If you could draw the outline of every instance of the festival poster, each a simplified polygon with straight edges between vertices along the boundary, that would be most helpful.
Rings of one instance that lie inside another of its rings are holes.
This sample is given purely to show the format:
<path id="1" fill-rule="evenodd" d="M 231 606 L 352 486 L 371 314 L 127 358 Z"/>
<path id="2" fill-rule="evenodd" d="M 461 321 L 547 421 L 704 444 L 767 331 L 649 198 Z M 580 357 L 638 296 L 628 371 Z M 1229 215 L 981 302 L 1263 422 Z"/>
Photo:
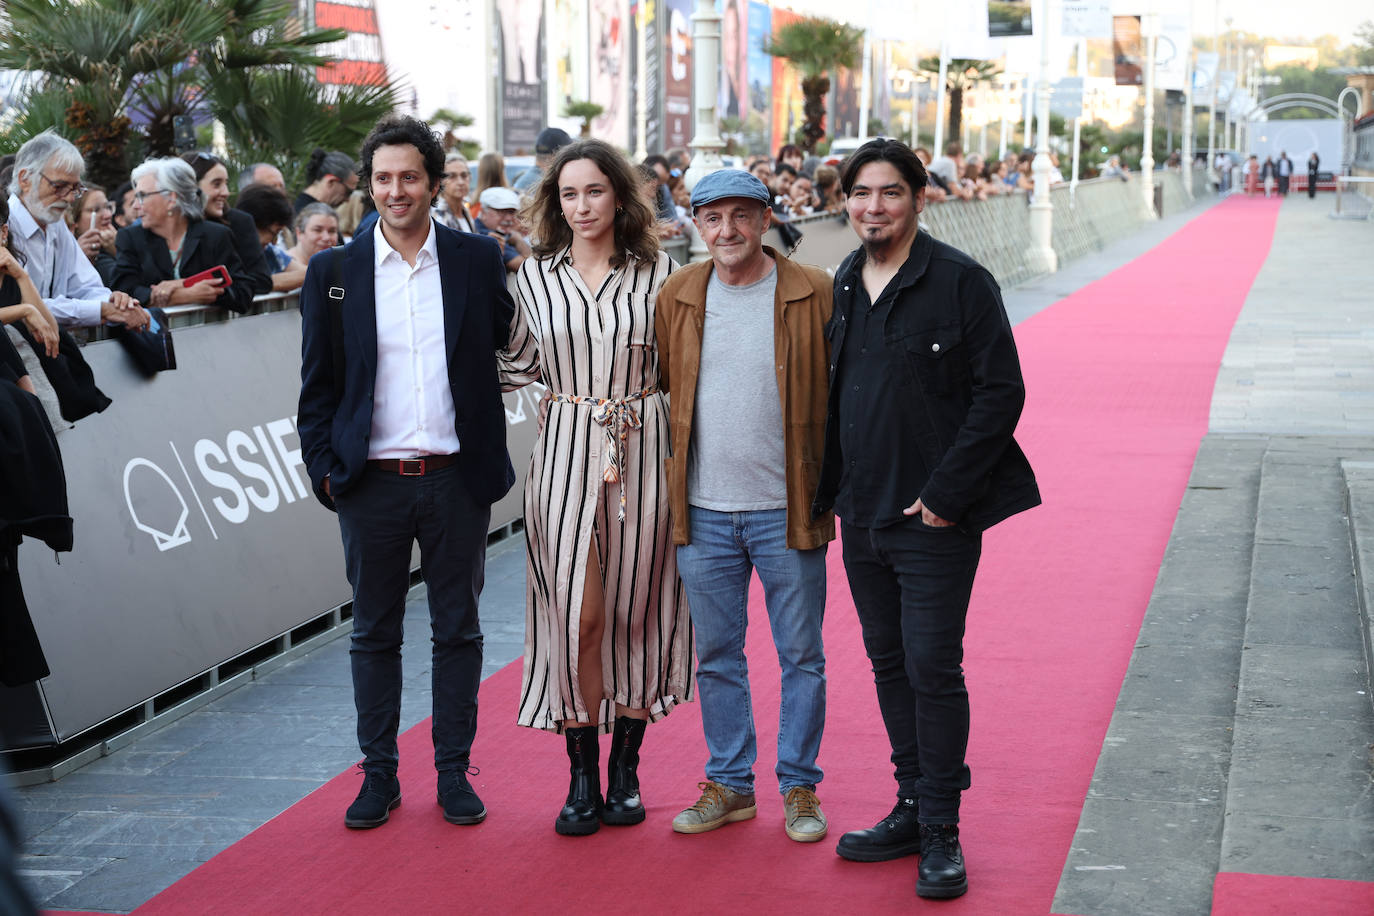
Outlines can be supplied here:
<path id="1" fill-rule="evenodd" d="M 718 106 L 719 118 L 737 118 L 742 120 L 747 117 L 749 109 L 748 66 L 749 0 L 724 0 L 721 28 L 721 76 Z"/>
<path id="2" fill-rule="evenodd" d="M 1188 84 L 1189 56 L 1192 38 L 1189 20 L 1186 14 L 1165 14 L 1159 16 L 1160 32 L 1155 41 L 1155 89 L 1182 91 Z"/>
<path id="3" fill-rule="evenodd" d="M 316 27 L 323 29 L 341 28 L 348 32 L 342 41 L 321 45 L 317 52 L 331 62 L 316 67 L 316 80 L 322 84 L 341 85 L 380 85 L 388 80 L 382 52 L 381 37 L 374 5 L 371 1 L 329 2 L 314 2 L 314 19 Z"/>
<path id="4" fill-rule="evenodd" d="M 771 152 L 772 128 L 772 76 L 773 58 L 762 50 L 772 34 L 772 11 L 767 3 L 756 0 L 749 0 L 746 63 L 749 101 L 748 106 L 749 115 L 746 124 L 746 143 L 751 152 Z"/>
<path id="5" fill-rule="evenodd" d="M 1033 34 L 1032 21 L 1031 0 L 988 0 L 988 36 L 994 38 L 1028 36 Z"/>
<path id="6" fill-rule="evenodd" d="M 1105 39 L 1112 35 L 1112 13 L 1110 0 L 1063 0 L 1062 11 L 1061 34 L 1066 37 Z"/>
<path id="7" fill-rule="evenodd" d="M 776 151 L 783 145 L 794 142 L 797 129 L 803 124 L 803 98 L 800 72 L 782 57 L 772 57 L 773 95 L 772 139 L 769 150 L 770 155 L 776 155 Z M 776 8 L 772 12 L 772 35 L 775 39 L 783 27 L 801 20 L 803 16 L 788 10 Z"/>
<path id="8" fill-rule="evenodd" d="M 832 138 L 845 137 L 859 137 L 859 102 L 861 70 L 855 69 L 839 68 L 834 75 L 832 98 L 828 107 L 829 116 L 828 121 L 829 133 Z"/>
<path id="9" fill-rule="evenodd" d="M 551 25 L 546 36 L 550 63 L 549 124 L 565 121 L 565 113 L 568 103 L 589 99 L 586 5 L 575 0 L 551 0 Z M 580 121 L 570 127 L 566 122 L 562 126 L 575 136 L 580 127 Z"/>
<path id="10" fill-rule="evenodd" d="M 590 0 L 590 100 L 602 106 L 605 111 L 593 121 L 592 135 L 623 149 L 631 146 L 631 117 L 629 109 L 629 88 L 630 70 L 628 32 L 630 25 L 628 0 Z"/>
<path id="11" fill-rule="evenodd" d="M 1140 86 L 1143 82 L 1143 73 L 1142 69 L 1144 54 L 1140 16 L 1113 16 L 1113 52 L 1115 79 L 1116 85 Z"/>
<path id="12" fill-rule="evenodd" d="M 643 50 L 643 85 L 645 116 L 645 151 L 664 150 L 661 100 L 663 83 L 663 68 L 662 43 L 659 39 L 659 30 L 662 19 L 658 0 L 640 0 L 637 19 L 640 46 Z"/>
<path id="13" fill-rule="evenodd" d="M 689 145 L 693 132 L 692 91 L 692 0 L 663 0 L 666 18 L 664 40 L 664 116 L 663 135 L 664 149 Z"/>
<path id="14" fill-rule="evenodd" d="M 542 78 L 543 62 L 540 35 L 543 23 L 543 0 L 504 0 L 498 6 L 500 35 L 502 94 L 501 121 L 502 151 L 507 155 L 533 154 L 536 136 L 544 125 L 545 110 Z"/>

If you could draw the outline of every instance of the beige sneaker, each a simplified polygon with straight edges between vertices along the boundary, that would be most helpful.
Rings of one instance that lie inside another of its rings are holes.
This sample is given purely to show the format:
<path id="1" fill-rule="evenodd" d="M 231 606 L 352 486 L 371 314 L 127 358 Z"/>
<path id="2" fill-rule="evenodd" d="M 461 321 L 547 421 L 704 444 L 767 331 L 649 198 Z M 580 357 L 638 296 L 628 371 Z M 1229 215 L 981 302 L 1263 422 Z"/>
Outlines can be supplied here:
<path id="1" fill-rule="evenodd" d="M 797 842 L 814 842 L 822 840 L 827 834 L 827 822 L 816 795 L 812 790 L 800 786 L 789 789 L 784 798 L 785 820 L 785 829 L 788 837 Z"/>
<path id="2" fill-rule="evenodd" d="M 694 834 L 715 830 L 727 823 L 755 818 L 756 813 L 755 796 L 740 794 L 716 782 L 706 781 L 698 784 L 703 793 L 694 805 L 678 814 L 672 822 L 672 829 L 677 833 Z"/>

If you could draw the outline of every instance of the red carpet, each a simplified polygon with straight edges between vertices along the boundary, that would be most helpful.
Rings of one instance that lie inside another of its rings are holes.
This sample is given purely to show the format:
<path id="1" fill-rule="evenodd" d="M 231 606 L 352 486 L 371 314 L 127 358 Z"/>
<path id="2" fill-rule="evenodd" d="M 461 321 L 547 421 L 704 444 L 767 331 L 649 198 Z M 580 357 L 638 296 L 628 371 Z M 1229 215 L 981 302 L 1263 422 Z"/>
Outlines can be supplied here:
<path id="1" fill-rule="evenodd" d="M 942 913 L 1047 914 L 1199 441 L 1205 433 L 1216 371 L 1237 313 L 1270 247 L 1278 203 L 1232 200 L 1211 209 L 1145 256 L 1027 321 L 1017 330 L 1030 394 L 1019 437 L 1040 477 L 1045 505 L 990 532 L 967 630 L 967 668 L 974 715 L 970 761 L 975 785 L 965 798 L 962 830 L 971 877 L 970 895 L 942 906 Z M 758 597 L 750 647 L 760 740 L 758 819 L 695 837 L 673 835 L 668 822 L 695 797 L 705 754 L 696 704 L 682 707 L 649 731 L 642 768 L 648 823 L 579 839 L 557 837 L 551 826 L 568 784 L 560 739 L 514 726 L 520 672 L 513 665 L 484 683 L 475 763 L 483 770 L 474 780 L 491 813 L 484 826 L 460 829 L 443 823 L 435 806 L 427 725 L 402 738 L 404 804 L 381 830 L 350 833 L 341 822 L 361 777 L 345 773 L 152 900 L 138 913 L 313 913 L 562 912 L 900 912 L 914 907 L 915 860 L 869 865 L 845 862 L 834 855 L 834 841 L 843 830 L 869 826 L 890 809 L 895 796 L 887 748 L 836 545 L 831 550 L 830 604 L 826 630 L 831 710 L 820 762 L 828 776 L 818 791 L 831 823 L 831 839 L 806 847 L 785 839 L 772 773 L 777 711 L 777 669 Z"/>
<path id="2" fill-rule="evenodd" d="M 1327 916 L 1351 916 L 1374 913 L 1374 883 L 1235 873 L 1222 873 L 1217 875 L 1214 886 L 1213 916 L 1290 916 L 1297 913 Z"/>

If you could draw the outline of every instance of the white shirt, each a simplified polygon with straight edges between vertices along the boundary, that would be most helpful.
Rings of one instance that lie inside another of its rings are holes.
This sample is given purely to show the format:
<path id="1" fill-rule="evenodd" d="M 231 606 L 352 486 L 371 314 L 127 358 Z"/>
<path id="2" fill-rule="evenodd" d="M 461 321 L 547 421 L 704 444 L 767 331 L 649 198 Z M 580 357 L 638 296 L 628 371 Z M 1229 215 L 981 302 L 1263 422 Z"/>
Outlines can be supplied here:
<path id="1" fill-rule="evenodd" d="M 63 221 L 59 220 L 44 227 L 40 226 L 17 196 L 10 194 L 9 201 L 11 237 L 15 248 L 23 254 L 24 266 L 38 291 L 60 325 L 64 327 L 101 325 L 101 306 L 112 297 L 92 263 L 81 250 L 74 235 Z"/>
<path id="2" fill-rule="evenodd" d="M 444 324 L 444 309 L 434 227 L 431 219 L 428 236 L 412 267 L 386 242 L 380 220 L 374 228 L 377 365 L 368 458 L 373 459 L 406 458 L 429 454 L 453 454 L 459 452 L 455 411 L 449 379 Z"/>

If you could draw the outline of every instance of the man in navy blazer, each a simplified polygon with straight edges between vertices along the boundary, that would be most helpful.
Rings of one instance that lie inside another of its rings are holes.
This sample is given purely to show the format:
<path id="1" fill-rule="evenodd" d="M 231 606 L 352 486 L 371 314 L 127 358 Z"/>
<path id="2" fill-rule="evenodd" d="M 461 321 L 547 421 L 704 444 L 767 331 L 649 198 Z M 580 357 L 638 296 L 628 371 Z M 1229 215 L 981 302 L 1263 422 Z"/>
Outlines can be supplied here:
<path id="1" fill-rule="evenodd" d="M 418 542 L 433 631 L 433 738 L 439 803 L 448 822 L 473 825 L 485 819 L 486 809 L 467 780 L 483 654 L 478 612 L 491 507 L 514 483 L 495 356 L 507 343 L 514 309 L 498 244 L 436 224 L 428 215 L 442 178 L 444 151 L 424 121 L 392 114 L 378 122 L 363 144 L 361 176 L 381 214 L 376 226 L 347 245 L 312 257 L 301 293 L 303 344 L 298 428 L 304 460 L 317 497 L 338 515 L 354 602 L 350 655 L 364 780 L 344 822 L 352 828 L 377 828 L 400 802 L 397 738 L 400 710 L 402 625 L 413 543 Z"/>

